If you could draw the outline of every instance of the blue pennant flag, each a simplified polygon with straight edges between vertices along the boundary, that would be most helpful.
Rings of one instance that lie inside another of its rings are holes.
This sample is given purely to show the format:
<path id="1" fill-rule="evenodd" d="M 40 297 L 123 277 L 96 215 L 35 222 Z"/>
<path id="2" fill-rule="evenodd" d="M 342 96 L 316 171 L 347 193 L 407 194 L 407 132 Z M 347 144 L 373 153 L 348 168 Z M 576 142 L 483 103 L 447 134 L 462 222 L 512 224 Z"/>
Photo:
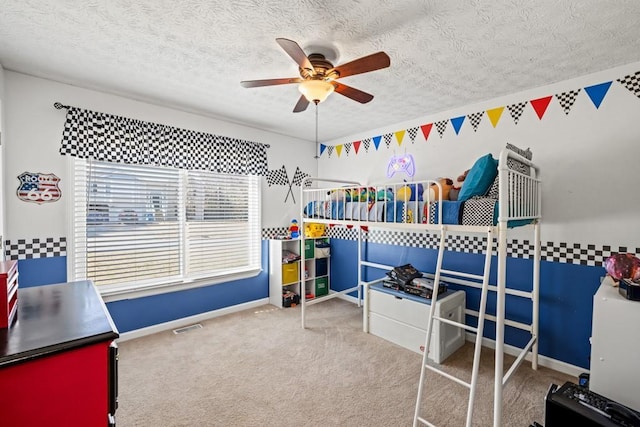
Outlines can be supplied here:
<path id="1" fill-rule="evenodd" d="M 373 141 L 376 149 L 377 151 L 382 137 L 380 134 L 379 136 L 373 137 Z"/>
<path id="2" fill-rule="evenodd" d="M 325 150 L 326 149 L 326 145 L 324 144 L 320 144 L 320 151 L 319 155 L 321 156 Z"/>
<path id="3" fill-rule="evenodd" d="M 584 88 L 589 97 L 594 104 L 596 108 L 600 108 L 599 107 L 610 87 L 613 81 L 603 83 L 587 87 Z"/>
<path id="4" fill-rule="evenodd" d="M 459 134 L 459 131 L 464 121 L 465 117 L 466 116 L 459 116 L 461 117 L 451 118 L 450 120 L 453 126 L 456 133 L 457 134 Z"/>

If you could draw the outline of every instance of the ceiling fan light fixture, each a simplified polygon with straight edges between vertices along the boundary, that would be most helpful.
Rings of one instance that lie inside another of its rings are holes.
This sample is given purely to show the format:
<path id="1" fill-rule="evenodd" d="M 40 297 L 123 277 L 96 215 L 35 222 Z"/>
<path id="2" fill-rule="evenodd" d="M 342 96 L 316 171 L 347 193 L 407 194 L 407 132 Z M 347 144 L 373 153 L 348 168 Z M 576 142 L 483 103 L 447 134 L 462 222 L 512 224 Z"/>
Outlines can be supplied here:
<path id="1" fill-rule="evenodd" d="M 299 84 L 298 89 L 305 97 L 308 101 L 316 103 L 316 104 L 324 101 L 334 90 L 334 86 L 329 82 L 322 80 L 315 80 L 306 80 Z"/>

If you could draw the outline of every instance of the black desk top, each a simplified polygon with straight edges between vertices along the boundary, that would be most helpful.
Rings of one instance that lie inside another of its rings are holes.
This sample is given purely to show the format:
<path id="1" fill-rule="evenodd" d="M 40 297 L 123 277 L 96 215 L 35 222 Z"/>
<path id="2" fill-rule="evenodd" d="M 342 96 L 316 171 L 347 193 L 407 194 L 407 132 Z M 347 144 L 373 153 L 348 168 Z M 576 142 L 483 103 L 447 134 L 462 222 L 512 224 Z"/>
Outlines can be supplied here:
<path id="1" fill-rule="evenodd" d="M 110 316 L 102 299 L 91 281 L 71 282 L 18 289 L 18 309 L 16 318 L 9 329 L 0 329 L 0 367 L 6 366 L 58 352 L 118 338 L 119 334 Z"/>

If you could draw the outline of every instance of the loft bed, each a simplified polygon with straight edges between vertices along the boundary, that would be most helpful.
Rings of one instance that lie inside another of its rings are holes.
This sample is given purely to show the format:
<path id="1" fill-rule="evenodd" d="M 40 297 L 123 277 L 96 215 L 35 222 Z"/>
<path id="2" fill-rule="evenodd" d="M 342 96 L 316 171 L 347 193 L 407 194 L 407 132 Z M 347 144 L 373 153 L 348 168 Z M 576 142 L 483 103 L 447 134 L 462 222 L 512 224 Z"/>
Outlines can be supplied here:
<path id="1" fill-rule="evenodd" d="M 469 388 L 467 426 L 471 426 L 471 418 L 479 365 L 480 351 L 485 320 L 495 321 L 494 426 L 501 426 L 503 388 L 511 376 L 530 353 L 532 369 L 537 369 L 538 357 L 538 316 L 540 264 L 541 187 L 539 168 L 531 160 L 531 153 L 508 144 L 495 160 L 490 153 L 477 159 L 467 175 L 457 200 L 443 200 L 443 187 L 437 179 L 377 185 L 366 185 L 358 182 L 308 177 L 301 184 L 301 229 L 305 230 L 306 223 L 319 223 L 334 226 L 358 227 L 358 266 L 357 283 L 347 289 L 336 291 L 330 289 L 328 295 L 308 300 L 304 296 L 306 292 L 301 289 L 301 306 L 302 328 L 306 327 L 306 307 L 334 298 L 357 292 L 358 307 L 363 301 L 363 331 L 368 332 L 369 307 L 368 300 L 369 286 L 382 281 L 384 277 L 370 281 L 363 281 L 363 268 L 390 270 L 395 266 L 373 263 L 363 259 L 363 232 L 373 228 L 432 233 L 439 236 L 438 254 L 435 271 L 423 274 L 434 279 L 434 288 L 427 326 L 414 423 L 432 424 L 420 415 L 422 392 L 426 370 L 431 370 Z M 477 328 L 463 324 L 455 325 L 476 334 L 471 381 L 467 383 L 428 364 L 427 358 L 434 321 L 449 322 L 436 317 L 434 308 L 441 278 L 447 282 L 480 289 L 480 303 L 477 311 L 466 309 L 466 314 L 477 317 Z M 479 275 L 442 269 L 446 237 L 453 234 L 483 234 L 486 241 L 484 271 Z M 514 228 L 530 231 L 534 247 L 531 292 L 508 288 L 506 281 L 507 235 Z M 522 349 L 507 372 L 503 375 L 504 333 L 505 325 L 530 332 L 530 340 Z M 505 301 L 507 295 L 531 300 L 531 324 L 526 324 L 505 318 Z M 489 285 L 489 278 L 494 245 L 497 256 L 497 284 Z M 495 292 L 496 311 L 494 316 L 485 313 L 488 291 Z M 301 234 L 304 248 L 305 233 Z"/>

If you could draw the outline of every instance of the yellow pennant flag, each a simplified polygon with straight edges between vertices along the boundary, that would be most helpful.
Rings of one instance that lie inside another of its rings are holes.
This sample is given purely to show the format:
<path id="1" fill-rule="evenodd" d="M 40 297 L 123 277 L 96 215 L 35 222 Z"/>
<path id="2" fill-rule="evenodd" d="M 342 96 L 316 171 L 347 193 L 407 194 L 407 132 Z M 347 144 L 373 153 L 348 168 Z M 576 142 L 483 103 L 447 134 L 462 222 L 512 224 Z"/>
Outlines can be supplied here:
<path id="1" fill-rule="evenodd" d="M 498 121 L 499 121 L 505 107 L 503 106 L 504 107 L 500 107 L 489 110 L 485 110 L 489 118 L 491 123 L 494 128 L 497 126 Z"/>
<path id="2" fill-rule="evenodd" d="M 397 131 L 395 132 L 395 136 L 399 146 L 401 145 L 405 134 L 406 130 L 400 130 L 402 131 Z"/>
<path id="3" fill-rule="evenodd" d="M 342 151 L 343 145 L 344 144 L 342 144 L 335 146 L 335 147 L 338 157 L 340 157 Z"/>

